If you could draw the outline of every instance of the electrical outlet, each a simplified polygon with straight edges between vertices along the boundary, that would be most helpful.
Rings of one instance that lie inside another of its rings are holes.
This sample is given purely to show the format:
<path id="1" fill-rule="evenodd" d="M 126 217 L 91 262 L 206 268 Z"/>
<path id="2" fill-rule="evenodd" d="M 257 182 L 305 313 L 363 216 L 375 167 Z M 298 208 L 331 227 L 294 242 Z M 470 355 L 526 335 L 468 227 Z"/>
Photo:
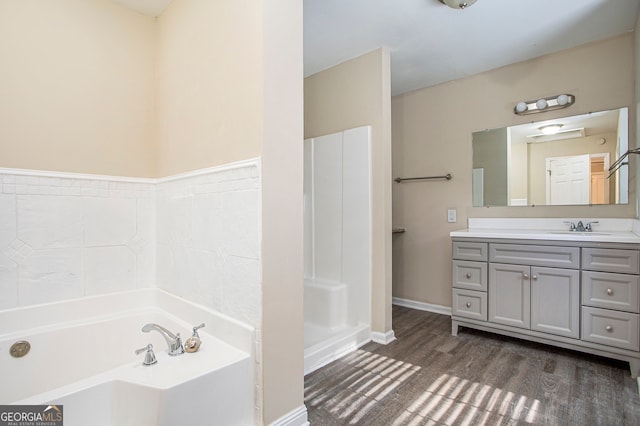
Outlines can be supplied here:
<path id="1" fill-rule="evenodd" d="M 447 212 L 447 221 L 450 223 L 455 223 L 457 220 L 457 214 L 456 209 L 448 209 Z"/>

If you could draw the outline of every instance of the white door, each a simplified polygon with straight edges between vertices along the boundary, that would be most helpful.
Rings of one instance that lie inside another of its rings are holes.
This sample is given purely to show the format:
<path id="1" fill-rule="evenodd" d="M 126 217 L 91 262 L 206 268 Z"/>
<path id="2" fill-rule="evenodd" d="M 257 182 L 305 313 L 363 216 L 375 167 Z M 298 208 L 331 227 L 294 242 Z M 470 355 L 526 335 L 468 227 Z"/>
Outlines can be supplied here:
<path id="1" fill-rule="evenodd" d="M 575 204 L 590 204 L 590 157 L 588 154 L 577 156 L 547 158 L 547 205 Z"/>

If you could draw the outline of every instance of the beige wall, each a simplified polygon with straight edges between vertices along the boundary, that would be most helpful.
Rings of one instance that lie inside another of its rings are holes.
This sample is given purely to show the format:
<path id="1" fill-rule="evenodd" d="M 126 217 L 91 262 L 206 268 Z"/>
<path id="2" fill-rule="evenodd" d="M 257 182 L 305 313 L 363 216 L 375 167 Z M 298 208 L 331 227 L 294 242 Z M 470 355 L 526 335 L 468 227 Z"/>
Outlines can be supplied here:
<path id="1" fill-rule="evenodd" d="M 154 176 L 155 158 L 153 150 L 154 103 L 154 21 L 108 0 L 0 0 L 0 118 L 0 167 L 34 169 L 143 177 Z"/>
<path id="2" fill-rule="evenodd" d="M 333 133 L 351 128 L 368 125 L 372 126 L 372 265 L 372 331 L 385 333 L 391 330 L 391 176 L 390 159 L 391 155 L 390 102 L 390 61 L 389 52 L 385 49 L 379 49 L 306 78 L 304 82 L 304 139 Z"/>
<path id="3" fill-rule="evenodd" d="M 630 116 L 635 117 L 633 50 L 633 33 L 501 68 L 466 78 L 397 96 L 392 99 L 393 159 L 393 175 L 407 176 L 453 174 L 452 181 L 394 184 L 393 213 L 395 226 L 406 226 L 407 233 L 395 236 L 393 296 L 432 304 L 450 306 L 451 260 L 450 231 L 465 228 L 467 217 L 566 217 L 633 217 L 635 213 L 635 186 L 632 181 L 630 205 L 608 206 L 472 208 L 471 204 L 472 132 L 524 123 L 533 120 L 549 119 L 630 105 Z M 576 103 L 568 109 L 521 117 L 513 114 L 513 107 L 519 101 L 561 94 L 570 93 L 576 95 Z M 447 223 L 447 208 L 457 208 L 458 223 Z M 631 121 L 630 135 L 635 135 L 635 120 Z"/>
<path id="4" fill-rule="evenodd" d="M 208 1 L 174 0 L 158 20 L 157 67 L 157 130 L 158 176 L 165 176 L 187 171 L 231 162 L 260 155 L 263 105 L 262 50 L 263 24 L 261 20 L 262 0 L 238 1 Z"/>
<path id="5" fill-rule="evenodd" d="M 262 325 L 264 408 L 264 422 L 268 424 L 303 405 L 304 387 L 303 292 L 303 119 L 302 2 L 295 0 L 267 0 L 263 5 L 264 108 L 262 136 L 263 216 L 262 254 L 263 258 L 262 281 L 263 320 Z"/>
<path id="6" fill-rule="evenodd" d="M 526 199 L 528 202 L 528 161 L 527 144 L 521 143 L 514 144 L 512 143 L 510 148 L 509 177 L 509 196 L 510 200 L 517 199 Z"/>

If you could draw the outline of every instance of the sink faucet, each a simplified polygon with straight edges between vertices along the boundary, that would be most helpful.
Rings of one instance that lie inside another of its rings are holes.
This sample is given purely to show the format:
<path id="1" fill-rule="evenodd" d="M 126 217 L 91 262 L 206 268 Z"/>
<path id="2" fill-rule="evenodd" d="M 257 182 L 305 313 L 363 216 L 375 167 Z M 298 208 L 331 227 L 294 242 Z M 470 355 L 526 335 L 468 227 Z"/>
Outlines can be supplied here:
<path id="1" fill-rule="evenodd" d="M 168 346 L 168 354 L 171 356 L 176 356 L 184 353 L 184 348 L 179 333 L 174 334 L 165 328 L 157 324 L 153 323 L 149 323 L 142 326 L 142 331 L 146 333 L 152 331 L 157 331 L 162 334 L 166 341 Z"/>
<path id="2" fill-rule="evenodd" d="M 582 221 L 579 221 L 576 226 L 576 229 L 574 229 L 578 232 L 584 232 L 585 230 L 585 229 L 584 225 Z"/>

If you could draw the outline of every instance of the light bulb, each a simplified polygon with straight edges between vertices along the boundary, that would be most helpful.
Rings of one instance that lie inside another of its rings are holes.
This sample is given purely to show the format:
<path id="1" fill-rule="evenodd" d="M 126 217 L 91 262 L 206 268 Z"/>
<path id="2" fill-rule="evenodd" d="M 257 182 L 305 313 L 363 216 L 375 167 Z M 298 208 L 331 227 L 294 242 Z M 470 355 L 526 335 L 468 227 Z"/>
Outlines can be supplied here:
<path id="1" fill-rule="evenodd" d="M 562 106 L 567 104 L 569 101 L 569 99 L 567 95 L 563 94 L 557 97 L 557 103 Z"/>
<path id="2" fill-rule="evenodd" d="M 550 124 L 552 125 L 547 125 L 539 128 L 539 129 L 543 134 L 548 135 L 553 135 L 559 132 L 563 125 L 561 124 Z"/>
<path id="3" fill-rule="evenodd" d="M 536 107 L 540 110 L 546 109 L 548 105 L 546 100 L 544 99 L 539 99 L 536 103 Z"/>
<path id="4" fill-rule="evenodd" d="M 521 101 L 516 104 L 515 108 L 518 113 L 521 113 L 525 112 L 528 108 L 527 104 L 526 103 Z"/>

